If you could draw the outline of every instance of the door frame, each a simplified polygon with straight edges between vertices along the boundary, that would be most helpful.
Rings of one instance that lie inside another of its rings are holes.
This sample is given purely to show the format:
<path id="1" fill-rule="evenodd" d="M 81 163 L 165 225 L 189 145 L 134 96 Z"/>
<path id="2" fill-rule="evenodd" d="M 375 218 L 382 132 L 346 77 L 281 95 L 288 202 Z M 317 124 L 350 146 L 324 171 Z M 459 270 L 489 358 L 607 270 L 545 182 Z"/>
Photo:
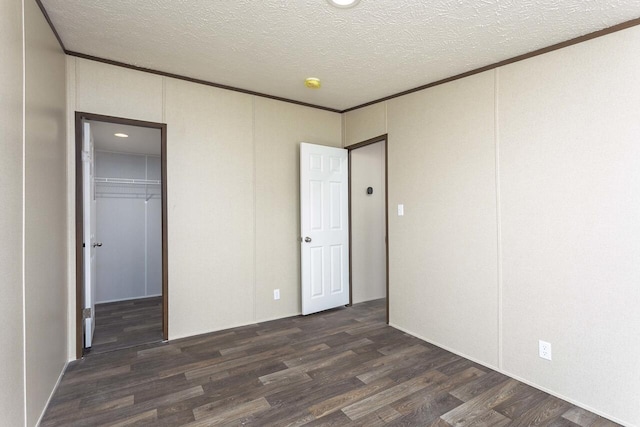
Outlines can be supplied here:
<path id="1" fill-rule="evenodd" d="M 83 217 L 83 191 L 82 168 L 82 120 L 88 120 L 159 129 L 161 133 L 161 193 L 162 201 L 161 205 L 162 261 L 162 290 L 163 308 L 162 319 L 163 339 L 168 341 L 168 270 L 167 195 L 167 124 L 151 122 L 76 111 L 75 116 L 75 207 L 76 255 L 76 303 L 75 307 L 76 313 L 76 359 L 82 358 L 84 349 L 83 342 L 83 332 L 82 305 L 84 290 L 84 263 L 83 244 L 84 240 Z"/>
<path id="2" fill-rule="evenodd" d="M 383 134 L 358 143 L 343 147 L 348 150 L 348 165 L 349 171 L 348 186 L 349 196 L 348 194 L 349 230 L 349 306 L 353 305 L 352 262 L 352 225 L 351 188 L 351 178 L 352 174 L 351 165 L 351 152 L 356 149 L 360 148 L 380 142 L 385 141 L 385 168 L 384 172 L 385 176 L 385 247 L 386 269 L 386 323 L 389 324 L 389 244 L 388 240 L 389 228 L 388 191 L 388 134 Z"/>

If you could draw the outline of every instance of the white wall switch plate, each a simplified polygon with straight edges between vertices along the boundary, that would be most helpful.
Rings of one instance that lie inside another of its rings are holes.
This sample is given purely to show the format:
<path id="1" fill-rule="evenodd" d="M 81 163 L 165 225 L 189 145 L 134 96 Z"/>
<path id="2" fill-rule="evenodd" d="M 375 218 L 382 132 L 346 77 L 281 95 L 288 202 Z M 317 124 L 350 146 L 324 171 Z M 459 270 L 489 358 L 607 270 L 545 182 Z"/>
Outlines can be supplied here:
<path id="1" fill-rule="evenodd" d="M 398 216 L 403 216 L 404 214 L 404 205 L 402 204 L 398 204 L 397 210 L 398 214 Z"/>
<path id="2" fill-rule="evenodd" d="M 274 296 L 274 300 L 279 300 L 280 298 L 280 291 L 279 289 L 275 289 L 273 294 Z"/>
<path id="3" fill-rule="evenodd" d="M 539 341 L 539 357 L 548 360 L 552 360 L 552 348 L 550 343 L 540 340 Z"/>

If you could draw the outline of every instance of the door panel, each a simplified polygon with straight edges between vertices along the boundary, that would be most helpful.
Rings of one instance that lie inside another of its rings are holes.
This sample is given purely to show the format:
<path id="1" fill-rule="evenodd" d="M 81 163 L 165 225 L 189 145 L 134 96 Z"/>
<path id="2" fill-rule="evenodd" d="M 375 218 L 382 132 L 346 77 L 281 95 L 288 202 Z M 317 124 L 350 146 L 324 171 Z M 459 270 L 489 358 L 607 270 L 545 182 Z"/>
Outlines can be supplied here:
<path id="1" fill-rule="evenodd" d="M 314 298 L 321 297 L 324 295 L 323 276 L 323 249 L 320 247 L 312 247 L 310 249 L 311 263 L 310 267 L 311 269 L 310 273 L 311 283 L 311 297 Z"/>
<path id="2" fill-rule="evenodd" d="M 343 282 L 343 267 L 342 262 L 344 258 L 343 248 L 342 245 L 334 245 L 330 247 L 331 253 L 331 294 L 341 293 L 344 289 Z"/>
<path id="3" fill-rule="evenodd" d="M 321 181 L 310 181 L 309 186 L 310 184 L 309 204 L 310 202 L 310 226 L 311 230 L 317 231 L 321 231 L 322 227 L 322 194 L 323 186 Z"/>
<path id="4" fill-rule="evenodd" d="M 339 182 L 330 182 L 330 228 L 333 230 L 340 230 L 342 227 L 342 194 L 343 184 Z"/>
<path id="5" fill-rule="evenodd" d="M 308 314 L 344 305 L 349 304 L 348 269 L 348 177 L 347 150 L 305 143 L 301 143 L 301 185 L 301 215 L 302 313 Z"/>
<path id="6" fill-rule="evenodd" d="M 83 309 L 90 309 L 91 316 L 84 319 L 84 347 L 88 348 L 92 346 L 92 340 L 95 329 L 96 259 L 96 208 L 94 174 L 94 143 L 89 122 L 83 122 L 83 148 L 82 157 L 83 163 L 82 167 L 83 171 L 83 227 L 84 243 L 84 294 Z"/>

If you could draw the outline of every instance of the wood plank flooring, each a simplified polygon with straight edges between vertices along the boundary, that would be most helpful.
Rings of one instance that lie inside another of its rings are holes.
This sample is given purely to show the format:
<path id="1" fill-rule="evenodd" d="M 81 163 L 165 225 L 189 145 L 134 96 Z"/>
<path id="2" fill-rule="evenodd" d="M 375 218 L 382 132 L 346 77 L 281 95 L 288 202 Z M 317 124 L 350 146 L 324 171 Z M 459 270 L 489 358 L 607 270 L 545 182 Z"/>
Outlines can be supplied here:
<path id="1" fill-rule="evenodd" d="M 95 304 L 96 327 L 92 347 L 90 351 L 91 355 L 123 349 L 139 345 L 162 341 L 162 296 L 108 303 Z"/>
<path id="2" fill-rule="evenodd" d="M 390 327 L 384 323 L 385 309 L 384 299 L 304 317 L 294 317 L 163 343 L 92 355 L 69 366 L 40 426 L 120 426 L 133 425 L 178 426 L 248 425 L 257 426 L 431 426 L 435 427 L 470 426 L 508 426 L 596 427 L 617 425 L 596 415 Z"/>

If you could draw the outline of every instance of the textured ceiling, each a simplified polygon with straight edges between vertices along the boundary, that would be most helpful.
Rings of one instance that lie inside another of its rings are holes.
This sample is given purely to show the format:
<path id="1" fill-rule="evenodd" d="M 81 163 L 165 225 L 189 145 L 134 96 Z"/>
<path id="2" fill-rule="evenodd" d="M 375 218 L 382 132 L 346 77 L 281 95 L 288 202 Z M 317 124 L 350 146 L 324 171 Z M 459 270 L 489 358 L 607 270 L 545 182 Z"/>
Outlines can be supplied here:
<path id="1" fill-rule="evenodd" d="M 89 121 L 94 138 L 95 150 L 137 154 L 144 154 L 161 156 L 161 129 L 125 125 L 96 121 Z M 115 133 L 124 133 L 130 136 L 127 138 L 122 138 L 114 136 Z"/>
<path id="2" fill-rule="evenodd" d="M 363 0 L 353 9 L 339 9 L 329 6 L 326 0 L 55 0 L 41 0 L 67 50 L 138 66 L 341 110 L 474 69 L 640 17 L 640 0 Z M 304 87 L 303 80 L 311 76 L 322 79 L 322 89 L 313 91 Z"/>

